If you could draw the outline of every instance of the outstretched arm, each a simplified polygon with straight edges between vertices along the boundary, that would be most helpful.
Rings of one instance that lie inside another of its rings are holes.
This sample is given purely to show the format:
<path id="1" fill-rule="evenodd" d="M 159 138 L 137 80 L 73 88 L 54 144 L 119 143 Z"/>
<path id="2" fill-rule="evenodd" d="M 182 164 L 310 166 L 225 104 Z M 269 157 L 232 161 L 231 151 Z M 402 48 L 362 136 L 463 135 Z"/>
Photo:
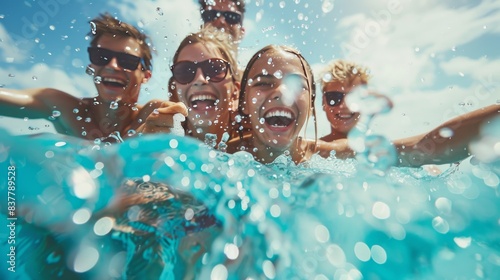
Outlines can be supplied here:
<path id="1" fill-rule="evenodd" d="M 32 89 L 19 90 L 9 89 L 0 89 L 0 114 L 11 117 L 22 118 L 26 117 L 31 118 L 45 118 L 51 115 L 53 105 L 54 106 L 63 101 L 68 94 L 58 90 L 50 88 L 36 88 Z"/>
<path id="2" fill-rule="evenodd" d="M 496 116 L 500 116 L 500 105 L 491 105 L 456 117 L 446 122 L 427 133 L 415 136 L 397 140 L 393 142 L 399 154 L 399 166 L 410 166 L 415 167 L 427 164 L 444 164 L 458 161 L 470 156 L 469 145 L 474 138 L 478 136 L 481 126 L 482 125 Z M 443 129 L 450 130 L 452 135 L 447 137 L 446 133 L 443 133 Z"/>

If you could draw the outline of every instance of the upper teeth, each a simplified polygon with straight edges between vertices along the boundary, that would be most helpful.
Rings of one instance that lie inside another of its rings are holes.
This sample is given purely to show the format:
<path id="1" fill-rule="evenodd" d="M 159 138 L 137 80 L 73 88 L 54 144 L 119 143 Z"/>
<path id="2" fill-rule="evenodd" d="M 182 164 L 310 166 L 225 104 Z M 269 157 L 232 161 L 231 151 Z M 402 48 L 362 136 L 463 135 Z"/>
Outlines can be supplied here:
<path id="1" fill-rule="evenodd" d="M 265 118 L 274 117 L 286 117 L 292 119 L 292 115 L 291 112 L 282 110 L 275 110 L 273 111 L 267 112 L 265 116 L 264 116 Z"/>
<path id="2" fill-rule="evenodd" d="M 113 78 L 108 77 L 104 77 L 103 80 L 107 82 L 108 82 L 123 83 L 121 84 L 125 83 L 121 80 Z"/>
<path id="3" fill-rule="evenodd" d="M 210 95 L 198 95 L 191 97 L 191 102 L 195 101 L 204 100 L 215 100 L 217 99 Z"/>
<path id="4" fill-rule="evenodd" d="M 345 118 L 343 119 L 348 118 L 350 118 L 354 115 L 352 114 L 338 114 L 339 118 Z"/>

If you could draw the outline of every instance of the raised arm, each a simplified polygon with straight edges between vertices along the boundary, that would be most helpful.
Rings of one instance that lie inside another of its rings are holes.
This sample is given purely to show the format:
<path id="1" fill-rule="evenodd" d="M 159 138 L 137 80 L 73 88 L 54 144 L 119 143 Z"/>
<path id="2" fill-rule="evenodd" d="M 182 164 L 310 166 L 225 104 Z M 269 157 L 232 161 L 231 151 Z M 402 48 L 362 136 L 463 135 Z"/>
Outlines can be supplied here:
<path id="1" fill-rule="evenodd" d="M 0 114 L 6 116 L 20 118 L 28 117 L 29 118 L 45 118 L 51 115 L 54 106 L 62 102 L 70 96 L 69 94 L 52 88 L 36 88 L 32 89 L 19 90 L 9 89 L 0 89 Z"/>
<path id="2" fill-rule="evenodd" d="M 426 164 L 444 164 L 459 161 L 470 156 L 469 145 L 473 139 L 478 136 L 482 124 L 483 124 L 495 117 L 500 117 L 500 105 L 491 105 L 456 117 L 446 122 L 427 133 L 415 136 L 397 140 L 393 142 L 399 154 L 399 166 L 420 166 Z M 445 131 L 451 130 L 451 136 L 446 135 Z"/>

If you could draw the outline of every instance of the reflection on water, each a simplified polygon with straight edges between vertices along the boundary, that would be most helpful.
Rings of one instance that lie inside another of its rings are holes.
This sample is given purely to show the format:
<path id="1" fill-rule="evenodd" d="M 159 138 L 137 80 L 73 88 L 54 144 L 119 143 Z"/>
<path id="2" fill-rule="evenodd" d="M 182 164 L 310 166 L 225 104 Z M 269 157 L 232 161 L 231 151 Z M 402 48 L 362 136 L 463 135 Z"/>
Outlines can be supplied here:
<path id="1" fill-rule="evenodd" d="M 245 152 L 230 155 L 214 150 L 195 140 L 171 135 L 147 135 L 109 146 L 53 135 L 29 137 L 12 136 L 1 131 L 0 161 L 2 170 L 16 166 L 16 273 L 9 272 L 3 260 L 1 276 L 38 279 L 190 279 L 455 279 L 500 279 L 500 200 L 498 191 L 500 168 L 498 157 L 484 164 L 473 158 L 447 168 L 439 175 L 432 175 L 425 169 L 376 167 L 377 158 L 365 153 L 366 158 L 348 160 L 313 158 L 310 162 L 297 166 L 284 156 L 271 165 L 261 165 Z M 388 153 L 383 149 L 374 151 L 382 161 Z M 7 177 L 1 176 L 2 193 L 6 193 Z M 9 246 L 2 237 L 2 252 L 7 252 Z M 386 145 L 381 139 L 375 139 L 372 146 Z M 6 208 L 2 206 L 2 215 L 7 216 Z"/>

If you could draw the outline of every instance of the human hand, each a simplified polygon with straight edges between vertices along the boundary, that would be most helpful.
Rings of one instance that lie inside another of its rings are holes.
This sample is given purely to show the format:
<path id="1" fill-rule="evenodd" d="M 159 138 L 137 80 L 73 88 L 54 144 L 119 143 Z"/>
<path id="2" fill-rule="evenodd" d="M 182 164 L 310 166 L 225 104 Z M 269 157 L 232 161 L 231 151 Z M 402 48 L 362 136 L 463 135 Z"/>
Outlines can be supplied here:
<path id="1" fill-rule="evenodd" d="M 176 122 L 179 122 L 178 116 L 182 116 L 181 121 L 185 120 L 186 115 L 187 116 L 188 112 L 187 108 L 183 102 L 177 102 L 165 101 L 147 117 L 144 123 L 136 130 L 140 133 L 168 133 L 173 132 L 174 128 L 176 128 Z"/>

